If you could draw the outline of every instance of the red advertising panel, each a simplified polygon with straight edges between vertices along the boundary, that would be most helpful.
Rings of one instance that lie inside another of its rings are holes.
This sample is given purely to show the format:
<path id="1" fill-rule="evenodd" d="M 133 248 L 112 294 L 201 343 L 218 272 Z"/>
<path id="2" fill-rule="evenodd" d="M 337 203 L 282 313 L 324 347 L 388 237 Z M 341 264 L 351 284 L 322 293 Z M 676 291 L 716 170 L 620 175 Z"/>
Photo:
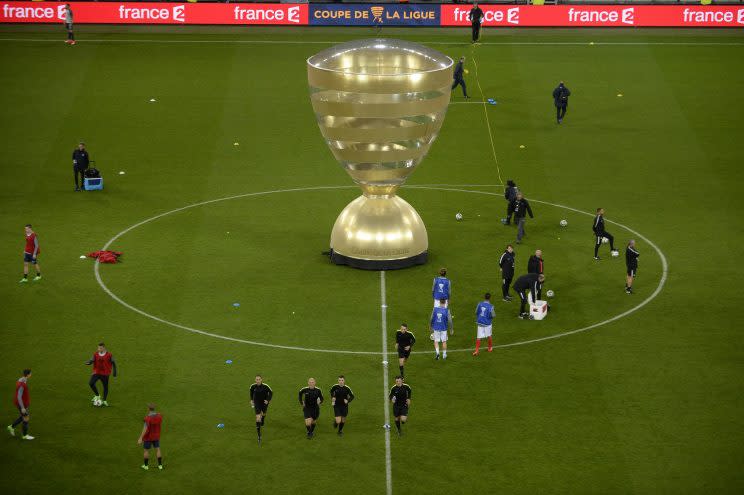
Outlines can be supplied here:
<path id="1" fill-rule="evenodd" d="M 69 2 L 73 11 L 75 23 L 142 24 L 215 24 L 278 25 L 308 25 L 308 4 L 241 4 L 237 3 L 223 4 L 175 3 L 109 2 Z M 0 23 L 45 23 L 64 22 L 64 3 L 38 2 L 0 2 Z"/>
<path id="2" fill-rule="evenodd" d="M 541 6 L 481 5 L 484 15 L 482 26 L 504 26 L 587 27 L 744 27 L 744 6 L 663 6 L 641 5 L 637 6 L 619 5 L 575 5 Z M 453 5 L 442 5 L 441 22 L 442 26 L 466 26 L 470 24 L 468 18 L 469 6 Z"/>

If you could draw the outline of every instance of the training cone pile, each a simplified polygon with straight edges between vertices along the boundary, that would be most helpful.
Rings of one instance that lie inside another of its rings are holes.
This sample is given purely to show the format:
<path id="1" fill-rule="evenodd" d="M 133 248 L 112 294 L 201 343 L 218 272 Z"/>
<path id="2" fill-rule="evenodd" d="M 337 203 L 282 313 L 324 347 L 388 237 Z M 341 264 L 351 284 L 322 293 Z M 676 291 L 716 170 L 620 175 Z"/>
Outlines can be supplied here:
<path id="1" fill-rule="evenodd" d="M 96 259 L 101 263 L 117 263 L 119 257 L 124 253 L 114 251 L 104 250 L 100 250 L 89 253 L 87 256 Z"/>

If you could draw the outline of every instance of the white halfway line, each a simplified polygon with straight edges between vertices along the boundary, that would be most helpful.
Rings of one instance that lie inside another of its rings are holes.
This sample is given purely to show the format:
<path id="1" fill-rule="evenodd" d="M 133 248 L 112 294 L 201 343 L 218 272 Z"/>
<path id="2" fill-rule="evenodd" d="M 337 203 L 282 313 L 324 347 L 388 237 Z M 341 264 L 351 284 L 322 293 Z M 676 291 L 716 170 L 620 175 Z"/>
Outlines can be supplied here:
<path id="1" fill-rule="evenodd" d="M 667 46 L 744 46 L 744 42 L 648 42 L 644 41 L 636 42 L 616 42 L 588 41 L 566 42 L 479 42 L 478 45 L 489 46 L 590 46 L 594 47 L 603 45 L 610 46 L 652 46 L 656 45 Z M 200 39 L 184 40 L 162 39 L 119 39 L 115 38 L 107 39 L 83 39 L 78 41 L 93 43 L 151 43 L 184 44 L 189 43 L 218 44 L 301 44 L 305 45 L 312 44 L 324 45 L 341 43 L 346 40 L 313 41 L 297 40 L 213 40 Z M 0 42 L 42 42 L 59 43 L 60 39 L 52 38 L 0 38 Z M 469 41 L 460 42 L 427 40 L 420 43 L 439 45 L 472 45 Z"/>
<path id="2" fill-rule="evenodd" d="M 383 390 L 384 412 L 384 420 L 383 425 L 388 425 L 390 416 L 388 396 L 388 389 L 389 379 L 387 349 L 387 315 L 385 271 L 380 271 L 380 287 L 381 309 L 381 341 L 382 343 L 381 352 L 383 371 Z M 392 495 L 391 447 L 390 440 L 390 427 L 384 427 L 385 443 L 386 471 L 386 495 Z"/>

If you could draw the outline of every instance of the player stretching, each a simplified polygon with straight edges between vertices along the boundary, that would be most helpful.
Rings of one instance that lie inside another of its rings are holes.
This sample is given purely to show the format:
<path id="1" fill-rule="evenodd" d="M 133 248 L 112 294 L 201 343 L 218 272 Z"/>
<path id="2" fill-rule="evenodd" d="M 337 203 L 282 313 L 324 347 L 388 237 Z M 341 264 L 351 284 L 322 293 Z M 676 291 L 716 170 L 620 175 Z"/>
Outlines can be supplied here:
<path id="1" fill-rule="evenodd" d="M 330 394 L 334 413 L 334 428 L 338 428 L 338 435 L 343 436 L 343 431 L 348 413 L 348 405 L 355 397 L 352 391 L 345 383 L 345 379 L 344 375 L 339 375 L 338 380 L 338 384 L 334 385 L 330 390 Z"/>
<path id="2" fill-rule="evenodd" d="M 598 208 L 593 224 L 593 231 L 595 235 L 594 258 L 595 260 L 599 260 L 598 251 L 601 244 L 602 244 L 603 238 L 607 238 L 610 244 L 611 254 L 616 256 L 617 252 L 614 247 L 614 238 L 610 233 L 605 230 L 604 212 L 604 208 Z"/>
<path id="3" fill-rule="evenodd" d="M 32 280 L 37 281 L 42 278 L 39 264 L 38 264 L 37 259 L 40 252 L 38 237 L 32 229 L 31 224 L 25 225 L 25 238 L 26 240 L 24 254 L 24 262 L 23 277 L 20 281 L 20 283 L 28 283 L 29 263 L 33 264 L 36 271 L 36 277 Z"/>
<path id="4" fill-rule="evenodd" d="M 93 364 L 92 374 L 89 383 L 90 387 L 94 393 L 92 400 L 94 404 L 101 400 L 96 383 L 100 380 L 103 385 L 103 396 L 102 405 L 107 406 L 109 405 L 107 401 L 109 376 L 111 375 L 113 369 L 113 376 L 117 377 L 117 368 L 116 363 L 110 352 L 107 351 L 103 342 L 98 344 L 97 351 L 90 360 L 86 361 L 85 364 L 89 365 Z"/>
<path id="5" fill-rule="evenodd" d="M 255 375 L 255 383 L 250 386 L 250 399 L 251 407 L 254 409 L 258 442 L 259 446 L 261 443 L 261 428 L 265 423 L 265 418 L 269 404 L 273 396 L 273 391 L 268 385 L 262 382 L 262 375 Z"/>
<path id="6" fill-rule="evenodd" d="M 14 396 L 14 402 L 20 414 L 18 418 L 10 425 L 6 427 L 11 436 L 15 436 L 15 427 L 22 423 L 22 439 L 27 440 L 32 440 L 36 438 L 28 434 L 30 416 L 29 411 L 30 400 L 28 380 L 31 376 L 31 369 L 23 369 L 23 376 L 18 379 L 16 383 L 16 392 Z"/>
<path id="7" fill-rule="evenodd" d="M 446 268 L 441 268 L 438 277 L 435 277 L 433 284 L 432 292 L 434 303 L 434 308 L 441 304 L 448 308 L 448 303 L 450 298 L 451 288 L 451 282 L 446 276 L 447 271 Z M 444 303 L 441 303 L 443 299 Z"/>
<path id="8" fill-rule="evenodd" d="M 475 351 L 473 352 L 473 356 L 478 356 L 481 343 L 481 339 L 487 337 L 488 341 L 488 352 L 492 352 L 492 321 L 495 316 L 494 306 L 490 302 L 491 294 L 486 292 L 484 301 L 479 303 L 476 308 L 477 328 L 477 334 Z"/>
<path id="9" fill-rule="evenodd" d="M 144 464 L 140 467 L 144 470 L 149 470 L 149 465 L 150 449 L 155 447 L 159 470 L 163 470 L 162 457 L 159 443 L 162 420 L 161 414 L 156 412 L 155 408 L 155 404 L 150 403 L 148 406 L 148 413 L 144 420 L 144 426 L 138 441 L 138 445 L 143 445 L 144 451 Z"/>
<path id="10" fill-rule="evenodd" d="M 320 405 L 323 401 L 322 391 L 316 387 L 316 382 L 314 378 L 309 378 L 307 387 L 302 388 L 299 392 L 299 402 L 303 409 L 303 413 L 305 420 L 305 424 L 307 431 L 307 439 L 312 439 L 314 435 L 314 431 L 320 412 Z"/>
<path id="11" fill-rule="evenodd" d="M 398 353 L 399 363 L 400 375 L 404 377 L 404 367 L 410 355 L 412 348 L 416 341 L 414 334 L 408 331 L 408 327 L 406 323 L 402 323 L 400 328 L 396 333 L 396 340 L 395 347 Z"/>
<path id="12" fill-rule="evenodd" d="M 432 331 L 436 355 L 435 360 L 440 360 L 440 352 L 439 345 L 442 344 L 443 352 L 443 359 L 447 360 L 447 330 L 450 329 L 451 333 L 454 333 L 452 317 L 450 312 L 446 305 L 446 300 L 442 299 L 439 306 L 433 309 L 430 320 L 430 330 Z"/>
<path id="13" fill-rule="evenodd" d="M 408 385 L 403 383 L 403 377 L 398 375 L 395 379 L 395 386 L 392 387 L 389 394 L 389 399 L 393 405 L 393 414 L 395 422 L 399 438 L 402 434 L 401 425 L 406 423 L 412 395 L 411 387 Z"/>

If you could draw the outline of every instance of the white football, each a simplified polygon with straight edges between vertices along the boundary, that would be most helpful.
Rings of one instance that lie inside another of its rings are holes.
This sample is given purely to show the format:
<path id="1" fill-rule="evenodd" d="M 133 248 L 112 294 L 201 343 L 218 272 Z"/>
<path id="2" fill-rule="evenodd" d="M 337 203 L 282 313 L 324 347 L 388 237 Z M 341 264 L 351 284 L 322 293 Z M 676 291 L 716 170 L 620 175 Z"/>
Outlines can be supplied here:
<path id="1" fill-rule="evenodd" d="M 554 297 L 554 291 L 552 290 L 548 290 L 546 294 L 548 295 L 546 296 L 550 298 Z"/>
<path id="2" fill-rule="evenodd" d="M 432 340 L 433 341 L 435 337 L 434 332 L 431 332 L 430 336 L 430 340 Z"/>
<path id="3" fill-rule="evenodd" d="M 607 244 L 609 241 L 609 239 L 605 237 L 602 237 L 602 242 L 603 244 Z"/>
<path id="4" fill-rule="evenodd" d="M 101 407 L 102 405 L 102 400 L 98 399 L 94 400 L 96 401 L 93 401 L 93 405 L 96 407 Z"/>
<path id="5" fill-rule="evenodd" d="M 566 219 L 562 219 L 560 222 L 560 224 L 562 227 L 566 227 L 568 223 Z"/>
<path id="6" fill-rule="evenodd" d="M 460 221 L 461 220 L 463 219 L 463 215 L 459 212 L 455 215 L 456 220 Z"/>
<path id="7" fill-rule="evenodd" d="M 611 256 L 613 257 L 617 257 L 619 256 L 619 252 L 616 250 L 615 250 L 611 252 Z"/>

